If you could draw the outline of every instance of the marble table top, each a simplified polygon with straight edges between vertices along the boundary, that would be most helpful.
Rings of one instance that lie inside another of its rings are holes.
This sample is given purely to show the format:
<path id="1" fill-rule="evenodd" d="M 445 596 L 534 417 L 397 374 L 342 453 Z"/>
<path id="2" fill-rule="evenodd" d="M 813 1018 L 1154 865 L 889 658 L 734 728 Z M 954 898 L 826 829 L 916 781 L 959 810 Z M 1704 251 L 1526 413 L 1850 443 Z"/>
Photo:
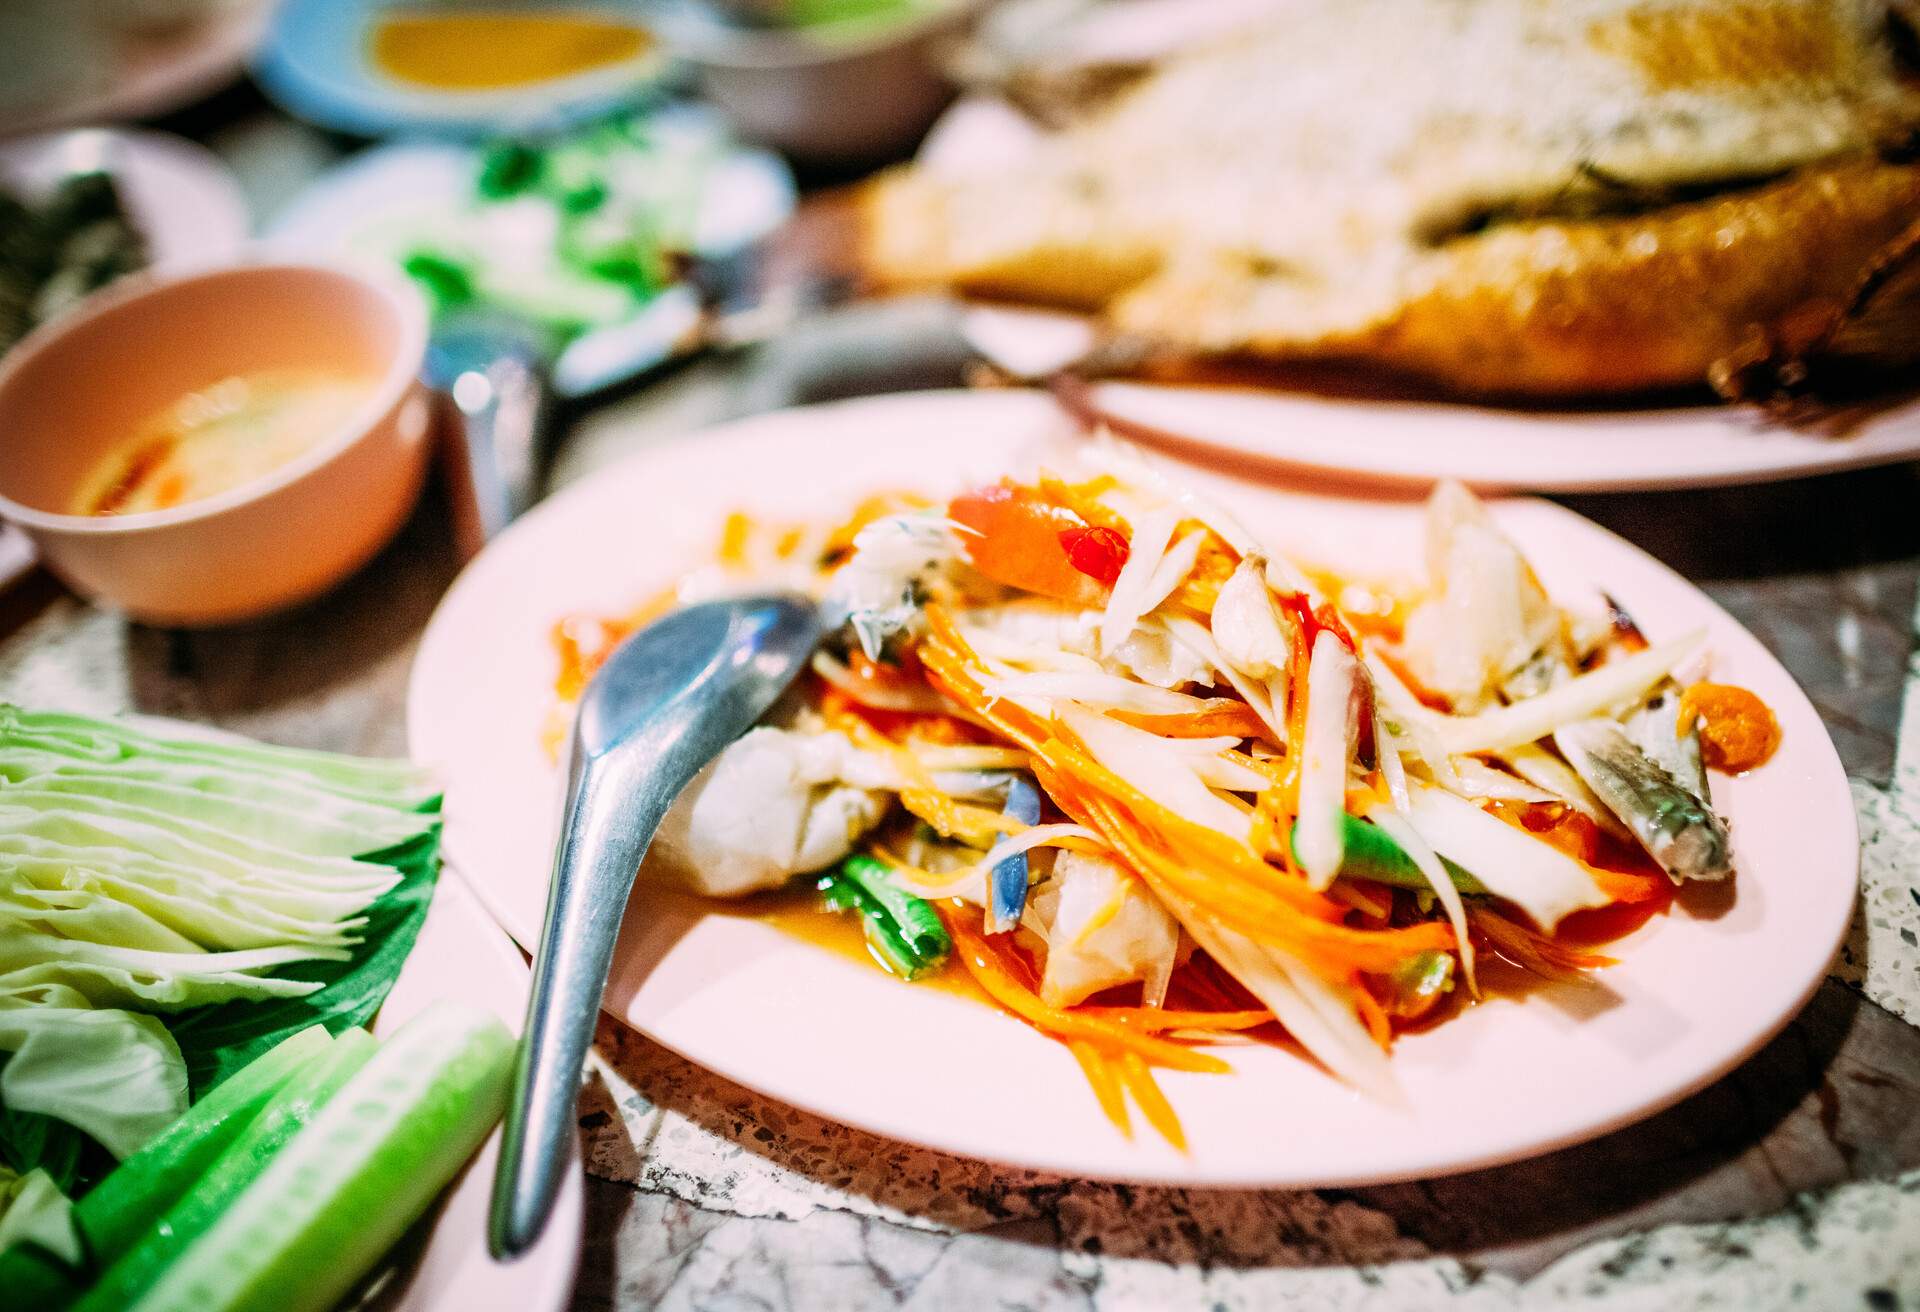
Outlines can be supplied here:
<path id="1" fill-rule="evenodd" d="M 757 1097 L 604 1020 L 580 1109 L 590 1208 L 576 1306 L 582 1309 L 1155 1309 L 1900 1308 L 1920 1305 L 1920 670 L 1911 665 L 1920 541 L 1914 470 L 1898 469 L 1755 489 L 1574 499 L 1570 503 L 1688 572 L 1776 651 L 1813 695 L 1852 775 L 1865 841 L 1860 905 L 1851 936 L 1808 1009 L 1758 1055 L 1709 1089 L 1637 1126 L 1528 1162 L 1443 1180 L 1341 1191 L 1247 1192 L 1128 1187 L 1013 1172 L 896 1144 Z M 361 574 L 313 605 L 255 625 L 184 635 L 137 627 L 67 596 L 41 577 L 0 599 L 0 696 L 100 711 L 131 709 L 196 718 L 276 741 L 367 752 L 401 752 L 405 675 L 419 631 L 457 567 L 436 489 L 395 544 Z M 813 333 L 810 362 L 785 345 L 697 363 L 576 421 L 554 471 L 558 482 L 702 424 L 797 401 L 900 385 L 900 323 L 854 319 Z M 958 366 L 933 347 L 910 361 L 910 379 L 947 383 Z"/>

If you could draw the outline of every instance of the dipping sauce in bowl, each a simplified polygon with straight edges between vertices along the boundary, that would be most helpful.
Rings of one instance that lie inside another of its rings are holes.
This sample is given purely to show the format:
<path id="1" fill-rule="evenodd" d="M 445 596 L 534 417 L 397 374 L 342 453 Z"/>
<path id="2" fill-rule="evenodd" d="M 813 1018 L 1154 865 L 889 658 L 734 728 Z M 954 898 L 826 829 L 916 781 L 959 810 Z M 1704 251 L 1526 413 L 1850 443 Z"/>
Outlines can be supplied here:
<path id="1" fill-rule="evenodd" d="M 431 424 L 428 399 L 418 381 L 427 339 L 427 313 L 417 289 L 391 271 L 303 260 L 251 263 L 187 273 L 133 275 L 24 338 L 0 363 L 0 514 L 28 533 L 45 564 L 74 588 L 152 624 L 206 626 L 247 618 L 314 596 L 366 562 L 395 532 L 414 504 L 425 473 Z"/>
<path id="2" fill-rule="evenodd" d="M 465 12 L 394 11 L 383 15 L 372 26 L 368 45 L 372 65 L 394 80 L 442 91 L 484 91 L 523 86 L 568 77 L 632 60 L 652 48 L 649 34 L 635 25 L 587 12 L 510 12 L 478 9 Z"/>
<path id="3" fill-rule="evenodd" d="M 234 376 L 186 395 L 166 407 L 102 457 L 73 500 L 72 514 L 112 515 L 164 510 L 240 487 L 298 457 L 339 429 L 368 396 L 379 379 L 310 369 L 272 369 Z"/>

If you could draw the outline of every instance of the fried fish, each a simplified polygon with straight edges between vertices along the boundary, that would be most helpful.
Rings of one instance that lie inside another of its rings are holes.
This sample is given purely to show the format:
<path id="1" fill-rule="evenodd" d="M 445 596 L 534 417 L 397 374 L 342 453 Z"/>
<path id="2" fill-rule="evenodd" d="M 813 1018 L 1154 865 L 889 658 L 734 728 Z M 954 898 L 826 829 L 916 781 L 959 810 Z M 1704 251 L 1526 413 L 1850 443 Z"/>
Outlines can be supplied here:
<path id="1" fill-rule="evenodd" d="M 1199 358 L 1354 361 L 1381 365 L 1467 393 L 1553 397 L 1697 384 L 1782 324 L 1844 306 L 1920 215 L 1920 92 L 1909 4 L 1877 0 L 1300 0 L 1219 41 L 1178 55 L 1070 122 L 1019 158 L 957 174 L 913 166 L 882 177 L 864 196 L 864 266 L 882 286 L 947 286 L 969 294 L 1096 312 L 1116 332 Z"/>

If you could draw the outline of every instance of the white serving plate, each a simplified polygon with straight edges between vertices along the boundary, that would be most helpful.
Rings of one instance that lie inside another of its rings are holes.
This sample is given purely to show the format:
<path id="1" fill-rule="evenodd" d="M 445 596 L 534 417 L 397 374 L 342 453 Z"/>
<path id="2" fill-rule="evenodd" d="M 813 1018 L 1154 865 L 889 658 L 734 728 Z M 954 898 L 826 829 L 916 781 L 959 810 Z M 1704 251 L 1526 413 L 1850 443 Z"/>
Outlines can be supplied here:
<path id="1" fill-rule="evenodd" d="M 394 1288 L 382 1290 L 374 1305 L 395 1312 L 478 1312 L 484 1308 L 518 1312 L 560 1312 L 569 1305 L 581 1246 L 584 1184 L 577 1159 L 566 1173 L 549 1226 L 538 1242 L 518 1259 L 503 1262 L 491 1258 L 487 1244 L 488 1207 L 501 1136 L 498 1128 L 435 1208 L 431 1228 L 415 1260 L 396 1273 Z M 443 869 L 422 931 L 372 1029 L 384 1037 L 434 1000 L 451 999 L 491 1009 L 517 1034 L 523 1024 L 530 975 L 522 955 L 492 921 L 456 873 Z"/>
<path id="2" fill-rule="evenodd" d="M 264 241 L 273 249 L 288 254 L 340 254 L 386 260 L 375 235 L 403 223 L 423 222 L 467 202 L 473 189 L 479 153 L 469 145 L 448 141 L 402 140 L 367 149 L 319 177 L 269 222 Z M 793 212 L 797 194 L 790 169 L 772 153 L 726 142 L 726 128 L 712 111 L 694 104 L 661 108 L 649 120 L 657 132 L 714 137 L 723 143 L 691 222 L 692 247 L 701 257 L 720 258 L 738 254 L 779 227 Z M 552 367 L 550 384 L 561 396 L 580 397 L 638 374 L 686 351 L 695 340 L 701 314 L 699 299 L 684 282 L 670 286 L 631 319 L 586 333 L 562 350 Z"/>
<path id="3" fill-rule="evenodd" d="M 731 1080 L 829 1117 L 917 1144 L 996 1162 L 1075 1175 L 1201 1185 L 1311 1187 L 1411 1178 L 1489 1166 L 1601 1134 L 1674 1102 L 1732 1067 L 1777 1032 L 1821 980 L 1852 907 L 1858 852 L 1854 810 L 1841 765 L 1811 704 L 1761 645 L 1687 582 L 1625 542 L 1550 503 L 1513 499 L 1494 508 L 1555 594 L 1574 600 L 1603 585 L 1655 638 L 1707 628 L 1717 677 L 1750 686 L 1776 710 L 1786 735 L 1776 760 L 1747 778 L 1717 781 L 1717 798 L 1732 819 L 1741 871 L 1736 899 L 1717 915 L 1676 912 L 1623 941 L 1604 988 L 1551 989 L 1478 1007 L 1434 1031 L 1402 1037 L 1393 1056 L 1409 1105 L 1397 1111 L 1358 1095 L 1287 1052 L 1253 1046 L 1226 1049 L 1233 1076 L 1162 1075 L 1192 1141 L 1185 1156 L 1146 1136 L 1127 1142 L 1106 1123 L 1069 1052 L 1010 1017 L 959 996 L 909 986 L 748 919 L 665 912 L 637 894 L 603 1006 L 614 1016 Z M 940 491 L 997 477 L 1068 427 L 1050 401 L 1030 393 L 922 393 L 781 412 L 699 433 L 601 472 L 535 509 L 466 568 L 431 621 L 412 672 L 407 721 L 413 755 L 445 772 L 447 852 L 492 912 L 523 945 L 537 941 L 556 821 L 558 777 L 540 743 L 555 667 L 548 630 L 560 616 L 624 611 L 710 551 L 725 512 L 740 507 L 786 517 L 836 514 L 864 492 L 893 486 Z M 1421 520 L 1417 502 L 1339 500 L 1250 485 L 1180 467 L 1172 475 L 1214 493 L 1269 543 L 1364 574 L 1416 569 Z"/>

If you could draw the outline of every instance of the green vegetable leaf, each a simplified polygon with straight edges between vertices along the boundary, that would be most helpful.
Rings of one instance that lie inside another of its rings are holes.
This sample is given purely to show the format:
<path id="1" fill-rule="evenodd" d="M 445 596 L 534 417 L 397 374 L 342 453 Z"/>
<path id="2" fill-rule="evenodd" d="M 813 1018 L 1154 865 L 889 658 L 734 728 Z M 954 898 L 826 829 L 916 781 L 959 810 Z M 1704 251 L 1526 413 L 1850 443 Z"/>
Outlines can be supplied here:
<path id="1" fill-rule="evenodd" d="M 436 884 L 439 831 L 437 824 L 410 841 L 362 858 L 394 867 L 402 879 L 367 909 L 362 941 L 345 961 L 304 961 L 275 972 L 277 976 L 316 982 L 322 987 L 302 997 L 236 1001 L 200 1008 L 168 1019 L 186 1062 L 193 1096 L 197 1098 L 292 1034 L 318 1023 L 335 1033 L 368 1023 L 388 994 L 418 935 Z"/>
<path id="2" fill-rule="evenodd" d="M 406 274 L 425 292 L 435 311 L 443 311 L 470 303 L 478 297 L 471 271 L 461 263 L 436 252 L 417 250 L 402 256 L 401 265 Z"/>
<path id="3" fill-rule="evenodd" d="M 0 1165 L 22 1176 L 35 1169 L 45 1170 L 63 1192 L 72 1193 L 80 1174 L 80 1167 L 86 1136 L 70 1124 L 41 1114 L 14 1109 L 0 1103 Z"/>
<path id="4" fill-rule="evenodd" d="M 502 199 L 525 192 L 539 182 L 544 171 L 544 160 L 540 151 L 522 142 L 507 141 L 494 144 L 484 153 L 477 182 L 479 195 L 488 199 Z"/>

